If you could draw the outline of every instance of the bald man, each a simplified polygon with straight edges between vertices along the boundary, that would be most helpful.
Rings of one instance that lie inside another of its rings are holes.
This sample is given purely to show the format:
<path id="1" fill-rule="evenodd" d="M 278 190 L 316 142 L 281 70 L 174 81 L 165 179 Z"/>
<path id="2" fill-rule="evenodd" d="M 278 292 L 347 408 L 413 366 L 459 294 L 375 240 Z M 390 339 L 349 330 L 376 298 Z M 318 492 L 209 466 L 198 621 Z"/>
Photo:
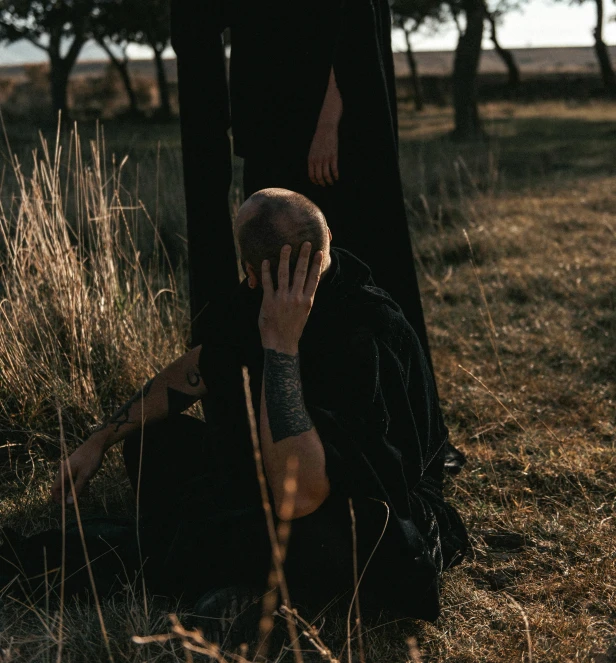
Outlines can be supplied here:
<path id="1" fill-rule="evenodd" d="M 148 558 L 146 577 L 156 590 L 197 600 L 198 610 L 207 614 L 242 591 L 258 593 L 265 586 L 271 555 L 252 452 L 241 368 L 248 367 L 269 492 L 278 518 L 284 516 L 284 482 L 290 460 L 298 460 L 297 489 L 292 511 L 285 516 L 293 521 L 285 569 L 292 597 L 319 606 L 354 587 L 352 519 L 356 524 L 356 545 L 360 573 L 372 556 L 361 586 L 366 603 L 403 615 L 432 620 L 439 614 L 438 580 L 442 571 L 463 557 L 467 535 L 456 511 L 442 499 L 443 451 L 447 437 L 428 365 L 413 331 L 396 303 L 373 283 L 368 267 L 349 253 L 330 247 L 331 234 L 321 210 L 301 195 L 276 188 L 255 193 L 241 208 L 235 226 L 246 277 L 235 293 L 217 309 L 202 344 L 165 368 L 74 452 L 51 488 L 56 502 L 70 494 L 69 466 L 77 496 L 101 466 L 106 451 L 124 439 L 124 458 L 131 483 L 139 493 L 143 547 Z M 181 413 L 201 398 L 205 406 L 205 422 Z"/>

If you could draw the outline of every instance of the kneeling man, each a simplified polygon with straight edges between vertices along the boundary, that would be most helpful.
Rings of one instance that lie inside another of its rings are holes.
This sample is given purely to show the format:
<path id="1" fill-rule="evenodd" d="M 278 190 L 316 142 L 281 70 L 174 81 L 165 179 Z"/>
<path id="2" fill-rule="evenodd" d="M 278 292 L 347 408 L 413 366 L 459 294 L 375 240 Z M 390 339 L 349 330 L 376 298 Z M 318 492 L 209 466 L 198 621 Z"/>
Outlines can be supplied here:
<path id="1" fill-rule="evenodd" d="M 272 557 L 254 464 L 241 367 L 248 368 L 269 492 L 279 518 L 284 500 L 284 483 L 290 457 L 298 459 L 297 489 L 285 569 L 292 599 L 322 604 L 353 588 L 355 546 L 364 602 L 402 615 L 432 620 L 439 616 L 439 579 L 443 570 L 461 560 L 467 544 L 466 532 L 455 510 L 443 499 L 443 452 L 447 438 L 430 371 L 415 334 L 396 303 L 373 283 L 368 267 L 346 251 L 330 248 L 331 233 L 320 210 L 304 196 L 278 188 L 256 192 L 240 209 L 235 229 L 246 276 L 232 298 L 209 309 L 208 331 L 200 344 L 163 370 L 96 432 L 68 459 L 77 494 L 98 470 L 108 449 L 123 439 L 127 471 L 139 498 L 146 578 L 155 590 L 196 599 L 205 593 L 236 587 L 264 588 Z M 70 494 L 67 467 L 51 489 L 57 501 Z M 180 414 L 201 398 L 206 421 Z"/>

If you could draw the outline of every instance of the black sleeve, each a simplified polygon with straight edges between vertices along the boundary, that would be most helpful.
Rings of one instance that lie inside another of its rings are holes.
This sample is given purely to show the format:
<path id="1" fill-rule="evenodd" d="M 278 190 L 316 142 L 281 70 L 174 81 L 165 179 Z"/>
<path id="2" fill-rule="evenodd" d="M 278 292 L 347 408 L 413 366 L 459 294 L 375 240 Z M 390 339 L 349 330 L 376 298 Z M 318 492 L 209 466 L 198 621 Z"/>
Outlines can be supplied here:
<path id="1" fill-rule="evenodd" d="M 449 566 L 461 557 L 467 545 L 466 532 L 455 510 L 445 502 L 443 495 L 443 451 L 446 435 L 431 380 L 431 375 L 414 336 L 385 340 L 365 334 L 350 340 L 348 356 L 341 358 L 337 373 L 345 378 L 336 397 L 329 403 L 312 404 L 307 401 L 307 407 L 323 444 L 326 458 L 326 470 L 333 492 L 355 498 L 370 498 L 386 502 L 402 520 L 409 518 L 423 537 L 431 558 L 438 569 Z"/>
<path id="2" fill-rule="evenodd" d="M 376 340 L 368 335 L 361 334 L 349 341 L 348 352 L 337 360 L 336 373 L 344 378 L 341 387 L 333 397 L 319 402 L 311 402 L 307 399 L 306 405 L 323 444 L 326 457 L 326 467 L 332 490 L 344 492 L 349 495 L 359 495 L 383 499 L 386 492 L 378 475 L 378 461 L 388 454 L 385 445 L 385 434 L 389 417 L 381 389 L 379 374 L 381 367 L 380 348 Z"/>

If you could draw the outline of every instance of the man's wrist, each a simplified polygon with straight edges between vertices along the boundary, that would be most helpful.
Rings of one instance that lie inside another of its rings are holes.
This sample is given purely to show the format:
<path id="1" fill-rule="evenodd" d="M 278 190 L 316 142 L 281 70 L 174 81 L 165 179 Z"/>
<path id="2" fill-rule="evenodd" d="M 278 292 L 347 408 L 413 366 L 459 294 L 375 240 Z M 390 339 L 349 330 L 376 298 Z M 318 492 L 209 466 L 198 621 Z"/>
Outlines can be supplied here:
<path id="1" fill-rule="evenodd" d="M 271 340 L 262 340 L 263 350 L 272 350 L 278 353 L 286 354 L 291 356 L 295 356 L 299 351 L 298 343 L 294 342 L 269 339 Z"/>

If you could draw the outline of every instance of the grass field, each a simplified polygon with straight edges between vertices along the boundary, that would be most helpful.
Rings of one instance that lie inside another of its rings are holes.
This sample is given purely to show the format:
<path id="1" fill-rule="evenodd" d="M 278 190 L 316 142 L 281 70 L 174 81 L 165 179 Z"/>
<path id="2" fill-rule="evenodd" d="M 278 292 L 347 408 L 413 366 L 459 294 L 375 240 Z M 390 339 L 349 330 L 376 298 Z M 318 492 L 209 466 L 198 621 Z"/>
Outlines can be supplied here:
<path id="1" fill-rule="evenodd" d="M 616 661 L 616 476 L 615 453 L 616 348 L 616 105 L 568 105 L 563 103 L 522 106 L 503 104 L 482 107 L 490 140 L 479 146 L 454 145 L 445 137 L 452 124 L 449 110 L 429 108 L 423 116 L 401 107 L 401 162 L 441 397 L 453 441 L 470 459 L 462 474 L 448 483 L 447 491 L 468 525 L 474 550 L 466 562 L 444 578 L 442 618 L 435 624 L 389 623 L 365 625 L 367 660 L 373 663 L 415 661 L 405 640 L 416 635 L 422 660 L 454 663 L 527 661 L 608 663 Z M 182 280 L 182 223 L 178 133 L 176 126 L 129 128 L 106 126 L 107 177 L 93 159 L 91 171 L 57 168 L 58 187 L 51 167 L 39 166 L 31 185 L 29 155 L 37 137 L 27 130 L 8 127 L 14 150 L 19 153 L 25 179 L 5 176 L 0 217 L 0 523 L 30 533 L 58 523 L 61 514 L 48 503 L 48 490 L 59 453 L 59 408 L 69 446 L 74 445 L 95 421 L 182 348 L 187 330 Z M 0 611 L 0 661 L 98 661 L 108 657 L 95 607 L 70 605 L 61 613 L 3 599 Z M 167 632 L 166 614 L 150 604 L 148 614 L 130 586 L 123 595 L 102 604 L 102 612 L 115 660 L 136 661 L 191 660 L 178 643 L 136 646 L 130 636 Z M 117 453 L 110 459 L 82 504 L 83 513 L 130 513 L 134 508 Z M 171 263 L 178 268 L 176 279 L 158 256 L 153 237 L 178 237 Z M 122 188 L 112 167 L 111 152 L 131 154 Z M 321 636 L 337 655 L 345 642 L 338 629 L 325 629 Z M 68 233 L 66 218 L 77 227 L 78 241 Z M 82 144 L 95 134 L 83 128 Z M 143 199 L 148 215 L 135 202 Z M 129 230 L 139 243 L 130 245 Z"/>

